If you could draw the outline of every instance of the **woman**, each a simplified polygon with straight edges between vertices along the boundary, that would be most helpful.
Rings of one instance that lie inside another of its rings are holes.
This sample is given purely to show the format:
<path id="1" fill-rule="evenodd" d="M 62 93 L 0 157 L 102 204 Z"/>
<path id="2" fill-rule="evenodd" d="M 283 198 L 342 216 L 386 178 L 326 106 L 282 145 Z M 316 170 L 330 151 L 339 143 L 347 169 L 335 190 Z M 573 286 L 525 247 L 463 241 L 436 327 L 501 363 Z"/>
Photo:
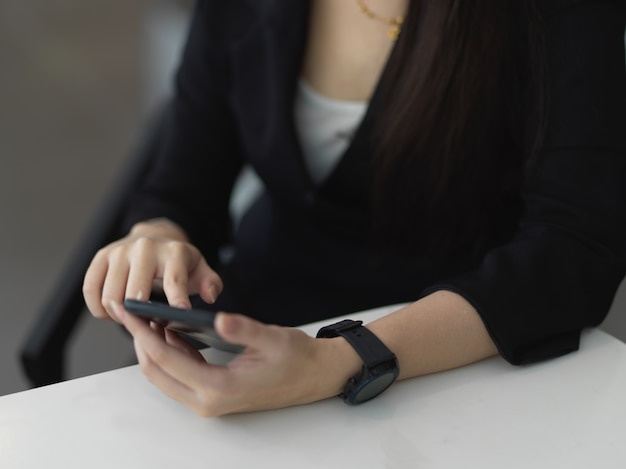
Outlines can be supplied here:
<path id="1" fill-rule="evenodd" d="M 411 301 L 409 305 L 366 326 L 397 358 L 400 379 L 465 365 L 499 353 L 513 365 L 542 360 L 576 350 L 581 329 L 601 323 L 625 271 L 623 202 L 626 171 L 624 45 L 624 1 L 380 0 L 247 0 L 226 2 L 199 0 L 177 79 L 177 88 L 157 162 L 128 212 L 129 235 L 98 252 L 85 278 L 84 295 L 93 316 L 121 321 L 134 337 L 139 362 L 148 378 L 167 394 L 205 416 L 281 407 L 310 402 L 339 394 L 364 365 L 352 344 L 342 338 L 316 340 L 288 327 L 382 305 Z M 218 309 L 247 314 L 219 313 L 215 327 L 225 340 L 247 346 L 246 352 L 225 367 L 208 366 L 197 352 L 173 334 L 129 316 L 119 305 L 125 297 L 144 297 L 159 280 L 170 304 L 187 308 L 195 293 Z M 244 163 L 252 166 L 264 185 L 231 235 L 228 207 L 232 186 Z M 230 259 L 217 255 L 225 244 L 235 249 Z"/>

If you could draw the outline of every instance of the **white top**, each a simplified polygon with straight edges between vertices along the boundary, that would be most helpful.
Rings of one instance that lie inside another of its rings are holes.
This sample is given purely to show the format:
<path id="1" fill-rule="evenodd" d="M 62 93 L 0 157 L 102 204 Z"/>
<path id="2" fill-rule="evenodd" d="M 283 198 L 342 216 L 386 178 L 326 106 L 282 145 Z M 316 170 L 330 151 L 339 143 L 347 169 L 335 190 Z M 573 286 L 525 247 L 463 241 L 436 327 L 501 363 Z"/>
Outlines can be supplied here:
<path id="1" fill-rule="evenodd" d="M 325 180 L 335 167 L 350 143 L 368 107 L 368 102 L 338 100 L 327 97 L 311 88 L 304 80 L 300 78 L 294 105 L 294 118 L 296 131 L 299 138 L 305 164 L 314 183 L 319 184 Z M 231 198 L 230 212 L 236 229 L 243 215 L 264 190 L 263 183 L 251 167 L 246 166 L 238 178 Z"/>
<path id="2" fill-rule="evenodd" d="M 292 408 L 204 420 L 160 392 L 146 380 L 136 366 L 0 397 L 0 468 L 39 469 L 44 468 L 83 469 L 117 468 L 162 469 L 196 467 L 273 469 L 366 468 L 432 468 L 528 469 L 582 468 L 623 469 L 626 458 L 626 345 L 598 329 L 584 332 L 579 352 L 532 366 L 513 367 L 498 356 L 460 369 L 398 382 L 380 396 L 362 406 L 347 406 L 338 398 Z M 389 307 L 348 317 L 367 322 L 396 308 Z M 303 328 L 310 336 L 333 319 Z"/>
<path id="3" fill-rule="evenodd" d="M 338 100 L 327 97 L 316 91 L 302 79 L 299 82 L 294 111 L 296 130 L 299 136 L 305 162 L 310 172 L 313 181 L 319 184 L 325 180 L 332 171 L 349 145 L 357 128 L 367 110 L 368 102 Z"/>

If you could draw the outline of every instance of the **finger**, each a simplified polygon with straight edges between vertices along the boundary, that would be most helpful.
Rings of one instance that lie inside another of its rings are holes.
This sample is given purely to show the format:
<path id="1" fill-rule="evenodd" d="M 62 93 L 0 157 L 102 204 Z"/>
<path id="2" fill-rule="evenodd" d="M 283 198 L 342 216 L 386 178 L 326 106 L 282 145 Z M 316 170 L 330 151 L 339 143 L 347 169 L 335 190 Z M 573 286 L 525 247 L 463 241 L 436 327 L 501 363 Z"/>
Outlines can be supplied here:
<path id="1" fill-rule="evenodd" d="M 238 344 L 257 349 L 269 350 L 274 349 L 281 339 L 282 335 L 278 333 L 280 331 L 280 327 L 267 325 L 243 315 L 222 312 L 217 314 L 215 322 L 215 327 L 217 332 L 222 338 L 231 343 Z"/>
<path id="2" fill-rule="evenodd" d="M 166 336 L 165 329 L 154 321 L 150 321 L 150 328 L 156 333 L 164 340 L 166 340 Z"/>
<path id="3" fill-rule="evenodd" d="M 109 255 L 109 267 L 104 282 L 102 293 L 102 305 L 111 318 L 118 322 L 120 319 L 116 317 L 113 305 L 114 303 L 119 304 L 123 302 L 125 294 L 129 271 L 129 265 L 124 252 L 116 251 Z"/>
<path id="4" fill-rule="evenodd" d="M 101 250 L 93 259 L 85 275 L 82 288 L 86 306 L 93 316 L 100 319 L 111 319 L 109 315 L 102 305 L 102 294 L 104 282 L 108 269 L 108 262 L 103 252 Z"/>
<path id="5" fill-rule="evenodd" d="M 197 350 L 179 336 L 176 332 L 164 328 L 166 342 L 172 346 L 175 347 L 188 355 L 192 358 L 201 362 L 205 362 L 203 357 L 198 350 Z"/>
<path id="6" fill-rule="evenodd" d="M 179 307 L 187 308 L 191 306 L 189 299 L 190 294 L 199 293 L 204 300 L 210 303 L 214 303 L 223 288 L 221 279 L 208 265 L 198 249 L 188 243 L 174 241 L 167 243 L 167 248 L 164 252 L 164 257 L 161 261 L 162 266 L 163 290 L 170 304 Z"/>
<path id="7" fill-rule="evenodd" d="M 168 257 L 163 267 L 163 290 L 170 305 L 180 308 L 189 309 L 191 305 L 189 297 L 190 295 L 188 281 L 188 271 L 187 260 L 188 254 L 185 250 L 185 245 L 181 243 L 173 243 L 168 252 Z"/>
<path id="8" fill-rule="evenodd" d="M 134 244 L 130 263 L 128 277 L 125 292 L 125 298 L 142 299 L 141 297 L 149 298 L 152 290 L 153 279 L 155 278 L 157 269 L 157 257 L 154 250 L 152 241 L 147 239 L 140 239 Z"/>
<path id="9" fill-rule="evenodd" d="M 155 364 L 166 374 L 175 380 L 180 382 L 192 389 L 201 390 L 205 385 L 203 377 L 207 372 L 207 367 L 216 369 L 220 367 L 212 367 L 203 361 L 202 363 L 190 358 L 188 354 L 166 343 L 142 320 L 127 313 L 117 304 L 115 308 L 125 327 L 133 336 L 136 343 L 140 345 L 150 362 Z"/>
<path id="10" fill-rule="evenodd" d="M 190 274 L 190 279 L 189 281 L 192 291 L 199 293 L 202 299 L 209 304 L 214 304 L 223 289 L 223 283 L 219 275 L 212 269 L 209 266 L 203 258 L 201 258 L 197 265 Z"/>
<path id="11" fill-rule="evenodd" d="M 197 404 L 197 400 L 196 393 L 190 388 L 163 371 L 150 357 L 143 349 L 139 342 L 135 339 L 134 346 L 140 368 L 147 379 L 169 397 L 188 406 L 192 406 Z"/>

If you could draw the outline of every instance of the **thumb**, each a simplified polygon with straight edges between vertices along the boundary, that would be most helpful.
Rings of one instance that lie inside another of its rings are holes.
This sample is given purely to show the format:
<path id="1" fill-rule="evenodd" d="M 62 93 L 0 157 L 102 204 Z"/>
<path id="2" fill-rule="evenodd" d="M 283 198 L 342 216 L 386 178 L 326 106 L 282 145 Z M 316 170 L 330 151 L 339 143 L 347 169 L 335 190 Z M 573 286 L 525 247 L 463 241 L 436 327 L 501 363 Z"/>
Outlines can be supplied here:
<path id="1" fill-rule="evenodd" d="M 276 343 L 275 328 L 267 325 L 241 314 L 227 313 L 219 312 L 215 320 L 215 328 L 217 333 L 225 340 L 229 342 L 257 349 L 262 349 L 270 347 Z"/>

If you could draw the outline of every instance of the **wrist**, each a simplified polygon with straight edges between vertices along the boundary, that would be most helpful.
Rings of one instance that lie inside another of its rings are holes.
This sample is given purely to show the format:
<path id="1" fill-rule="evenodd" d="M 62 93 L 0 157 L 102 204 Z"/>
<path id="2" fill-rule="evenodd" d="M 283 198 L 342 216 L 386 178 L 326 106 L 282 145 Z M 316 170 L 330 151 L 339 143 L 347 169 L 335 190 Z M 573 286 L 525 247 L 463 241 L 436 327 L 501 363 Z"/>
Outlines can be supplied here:
<path id="1" fill-rule="evenodd" d="M 156 218 L 139 222 L 132 226 L 129 235 L 135 237 L 139 237 L 144 236 L 164 238 L 180 241 L 189 242 L 188 238 L 184 230 L 176 223 L 166 218 Z"/>
<path id="2" fill-rule="evenodd" d="M 333 338 L 340 337 L 344 338 L 359 356 L 363 363 L 360 371 L 348 380 L 343 391 L 339 396 L 348 404 L 353 405 L 361 404 L 370 400 L 379 395 L 392 385 L 399 375 L 398 359 L 395 355 L 374 333 L 364 326 L 362 321 L 355 321 L 348 318 L 330 325 L 325 326 L 318 331 L 317 338 Z"/>
<path id="3" fill-rule="evenodd" d="M 318 391 L 320 398 L 327 398 L 337 396 L 343 391 L 348 380 L 359 372 L 363 364 L 362 360 L 352 346 L 342 337 L 327 339 L 314 339 L 314 343 L 316 347 L 319 366 L 317 376 L 325 376 L 326 379 L 318 381 Z"/>

